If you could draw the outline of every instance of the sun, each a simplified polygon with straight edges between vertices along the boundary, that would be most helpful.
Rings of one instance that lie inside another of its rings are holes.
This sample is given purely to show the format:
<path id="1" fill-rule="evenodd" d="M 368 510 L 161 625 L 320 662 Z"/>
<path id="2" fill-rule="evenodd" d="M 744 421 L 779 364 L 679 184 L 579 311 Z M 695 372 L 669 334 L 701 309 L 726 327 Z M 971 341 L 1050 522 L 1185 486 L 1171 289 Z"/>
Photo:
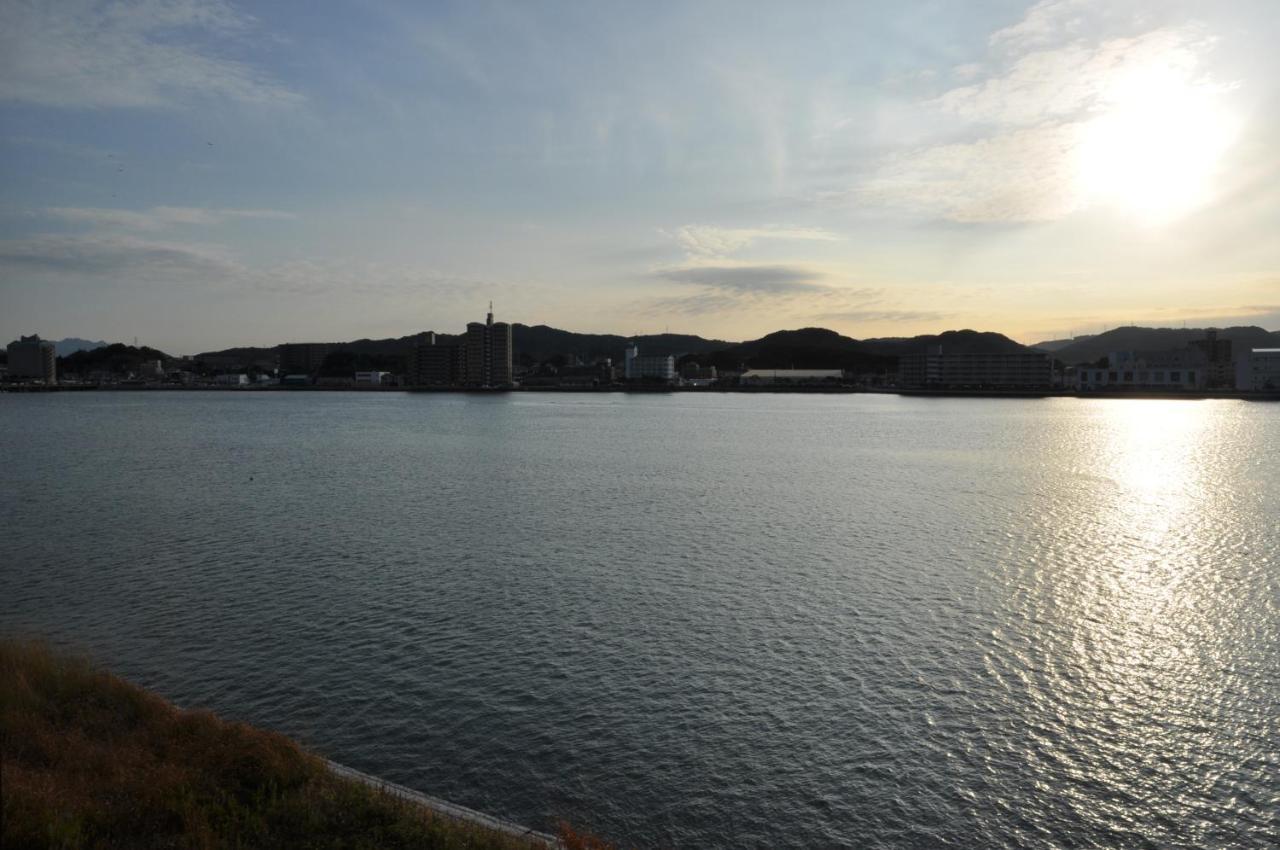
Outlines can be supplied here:
<path id="1" fill-rule="evenodd" d="M 1238 133 L 1235 122 L 1221 103 L 1228 88 L 1195 81 L 1189 71 L 1171 64 L 1156 63 L 1125 74 L 1108 87 L 1099 114 L 1086 123 L 1078 150 L 1078 188 L 1086 202 L 1118 207 L 1148 223 L 1159 224 L 1178 218 L 1211 201 L 1218 181 L 1220 161 Z"/>

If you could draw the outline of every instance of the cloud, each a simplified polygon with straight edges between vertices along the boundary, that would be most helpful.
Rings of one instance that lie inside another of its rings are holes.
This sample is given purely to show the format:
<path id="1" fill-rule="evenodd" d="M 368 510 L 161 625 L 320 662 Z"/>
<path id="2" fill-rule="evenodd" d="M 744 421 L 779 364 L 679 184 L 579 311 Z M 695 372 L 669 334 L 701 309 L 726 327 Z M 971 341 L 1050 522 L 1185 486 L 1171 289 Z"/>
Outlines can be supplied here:
<path id="1" fill-rule="evenodd" d="M 1093 14 L 1097 13 L 1099 4 L 1091 0 L 1042 0 L 1027 11 L 1021 20 L 1016 23 L 993 32 L 989 38 L 989 43 L 993 48 L 1026 49 L 1054 41 L 1060 41 L 1066 37 L 1078 37 L 1087 27 Z"/>
<path id="2" fill-rule="evenodd" d="M 1030 127 L 1047 120 L 1080 119 L 1107 107 L 1127 83 L 1161 73 L 1192 81 L 1196 77 L 1205 54 L 1213 47 L 1213 40 L 1197 25 L 1190 24 L 1178 27 L 1165 27 L 1131 38 L 1113 38 L 1094 46 L 1079 41 L 1053 49 L 1036 50 L 1021 54 L 1003 74 L 972 85 L 952 89 L 928 104 L 970 121 Z"/>
<path id="3" fill-rule="evenodd" d="M 242 37 L 254 22 L 221 0 L 136 0 L 107 4 L 78 0 L 54 3 L 37 0 L 15 0 L 0 4 L 0 99 L 58 107 L 145 108 L 185 106 L 198 97 L 217 97 L 245 103 L 277 106 L 298 103 L 303 98 L 244 62 L 214 55 L 210 44 Z"/>
<path id="4" fill-rule="evenodd" d="M 218 247 L 145 240 L 124 236 L 79 236 L 39 235 L 31 237 L 0 242 L 0 267 L 15 273 L 50 273 L 67 276 L 92 277 L 126 274 L 140 278 L 195 278 L 224 277 L 238 273 L 241 269 Z"/>
<path id="5" fill-rule="evenodd" d="M 148 231 L 160 230 L 176 225 L 212 225 L 239 218 L 283 220 L 297 218 L 294 214 L 284 211 L 265 209 L 223 209 L 158 206 L 146 211 L 137 211 L 108 208 L 59 207 L 46 209 L 45 213 L 51 217 L 71 222 L 89 224 L 96 227 L 134 229 Z"/>
<path id="6" fill-rule="evenodd" d="M 865 309 L 857 310 L 824 313 L 814 316 L 814 320 L 825 321 L 877 322 L 906 322 L 937 321 L 951 318 L 956 314 L 934 311 L 894 310 L 890 309 Z"/>
<path id="7" fill-rule="evenodd" d="M 813 293 L 823 291 L 826 287 L 816 283 L 819 276 L 814 272 L 801 267 L 772 265 L 768 266 L 695 266 L 661 270 L 655 273 L 657 277 L 671 282 L 692 284 L 739 294 L 774 295 L 789 293 Z"/>
<path id="8" fill-rule="evenodd" d="M 965 223 L 1034 222 L 1058 219 L 1080 208 L 1081 199 L 1075 186 L 1073 152 L 1079 143 L 1081 129 L 1073 125 L 1052 125 L 993 136 L 973 142 L 926 147 L 889 157 L 882 164 L 877 174 L 861 186 L 860 200 L 889 204 L 924 216 Z"/>
<path id="9" fill-rule="evenodd" d="M 879 289 L 829 284 L 826 274 L 801 266 L 775 265 L 693 265 L 656 271 L 652 276 L 658 280 L 697 287 L 693 294 L 662 297 L 645 302 L 639 309 L 650 314 L 673 313 L 693 315 L 760 310 L 786 314 L 812 311 L 816 305 L 824 305 L 829 309 L 848 308 L 873 301 L 883 294 Z"/>
<path id="10" fill-rule="evenodd" d="M 187 286 L 216 287 L 236 295 L 274 293 L 295 296 L 370 296 L 402 303 L 405 298 L 455 302 L 476 298 L 476 291 L 510 300 L 541 293 L 537 287 L 462 276 L 433 269 L 402 264 L 340 260 L 297 261 L 269 266 L 245 266 L 224 246 L 145 239 L 125 234 L 41 235 L 0 242 L 0 273 L 7 279 L 39 277 L 42 282 L 143 283 L 179 283 Z"/>
<path id="11" fill-rule="evenodd" d="M 1132 28 L 1132 20 L 1075 0 L 1054 0 L 1034 5 L 1021 22 L 993 33 L 985 61 L 962 66 L 966 75 L 978 74 L 978 67 L 993 69 L 989 76 L 950 89 L 917 105 L 946 136 L 885 157 L 849 196 L 926 217 L 964 223 L 1032 223 L 1061 219 L 1097 203 L 1140 203 L 1141 189 L 1157 183 L 1154 169 L 1170 166 L 1128 162 L 1141 157 L 1148 138 L 1165 129 L 1175 135 L 1204 114 L 1203 125 L 1220 115 L 1219 100 L 1236 86 L 1215 82 L 1204 69 L 1215 42 L 1202 26 L 1192 23 L 1151 28 L 1136 34 L 1114 35 L 1117 21 Z M 1178 164 L 1182 179 L 1148 202 L 1171 209 L 1192 203 L 1193 197 L 1174 197 L 1181 186 L 1194 186 L 1229 142 L 1231 131 L 1222 124 L 1216 138 L 1204 138 L 1198 148 L 1166 150 L 1162 162 L 1171 162 L 1185 149 L 1198 159 Z"/>
<path id="12" fill-rule="evenodd" d="M 676 240 L 691 256 L 710 257 L 722 257 L 731 255 L 748 247 L 758 240 L 835 241 L 841 239 L 838 235 L 829 231 L 817 228 L 786 227 L 774 225 L 751 228 L 732 228 L 709 225 L 686 225 L 678 229 L 674 235 Z"/>

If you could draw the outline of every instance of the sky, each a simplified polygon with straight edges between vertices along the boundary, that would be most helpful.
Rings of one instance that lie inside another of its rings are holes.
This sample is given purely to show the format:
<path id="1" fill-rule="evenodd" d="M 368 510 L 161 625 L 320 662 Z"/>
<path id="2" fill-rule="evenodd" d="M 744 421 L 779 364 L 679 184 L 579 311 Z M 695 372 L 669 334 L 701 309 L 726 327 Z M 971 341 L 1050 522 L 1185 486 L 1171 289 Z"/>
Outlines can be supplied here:
<path id="1" fill-rule="evenodd" d="M 0 0 L 0 334 L 138 341 L 178 355 L 232 346 L 459 331 L 494 302 L 497 319 L 588 332 L 687 333 L 738 341 L 787 327 L 825 326 L 856 338 L 915 335 L 960 327 L 999 331 L 1027 343 L 1135 323 L 1174 326 L 1253 324 L 1280 329 L 1280 23 L 1275 0 L 1026 0 L 855 2 L 382 2 L 378 3 Z"/>

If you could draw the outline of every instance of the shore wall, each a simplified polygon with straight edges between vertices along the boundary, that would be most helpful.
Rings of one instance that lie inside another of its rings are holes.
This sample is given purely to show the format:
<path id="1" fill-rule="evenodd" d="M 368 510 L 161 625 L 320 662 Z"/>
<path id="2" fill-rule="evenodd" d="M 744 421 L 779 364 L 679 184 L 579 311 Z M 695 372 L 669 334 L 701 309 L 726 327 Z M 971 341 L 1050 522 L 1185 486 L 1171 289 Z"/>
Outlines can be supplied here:
<path id="1" fill-rule="evenodd" d="M 547 847 L 562 850 L 563 844 L 555 837 L 491 815 L 430 796 L 334 762 L 326 760 L 327 766 L 336 775 L 359 782 L 426 808 L 436 814 L 456 820 L 474 824 L 496 832 L 542 844 Z"/>

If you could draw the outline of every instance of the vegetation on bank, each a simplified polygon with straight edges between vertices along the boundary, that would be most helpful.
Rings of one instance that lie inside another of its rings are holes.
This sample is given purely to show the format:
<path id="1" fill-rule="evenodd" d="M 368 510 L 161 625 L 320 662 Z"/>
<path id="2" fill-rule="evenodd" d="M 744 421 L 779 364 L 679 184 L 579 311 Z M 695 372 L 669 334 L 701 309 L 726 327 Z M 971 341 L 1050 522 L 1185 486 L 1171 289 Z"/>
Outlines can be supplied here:
<path id="1" fill-rule="evenodd" d="M 192 847 L 402 848 L 512 850 L 542 846 L 446 817 L 366 785 L 334 776 L 321 760 L 282 735 L 222 720 L 208 712 L 180 710 L 157 696 L 93 667 L 85 660 L 58 654 L 37 643 L 0 642 L 0 793 L 3 808 L 0 842 L 5 848 Z M 560 839 L 567 850 L 607 850 L 607 844 L 564 827 Z"/>

